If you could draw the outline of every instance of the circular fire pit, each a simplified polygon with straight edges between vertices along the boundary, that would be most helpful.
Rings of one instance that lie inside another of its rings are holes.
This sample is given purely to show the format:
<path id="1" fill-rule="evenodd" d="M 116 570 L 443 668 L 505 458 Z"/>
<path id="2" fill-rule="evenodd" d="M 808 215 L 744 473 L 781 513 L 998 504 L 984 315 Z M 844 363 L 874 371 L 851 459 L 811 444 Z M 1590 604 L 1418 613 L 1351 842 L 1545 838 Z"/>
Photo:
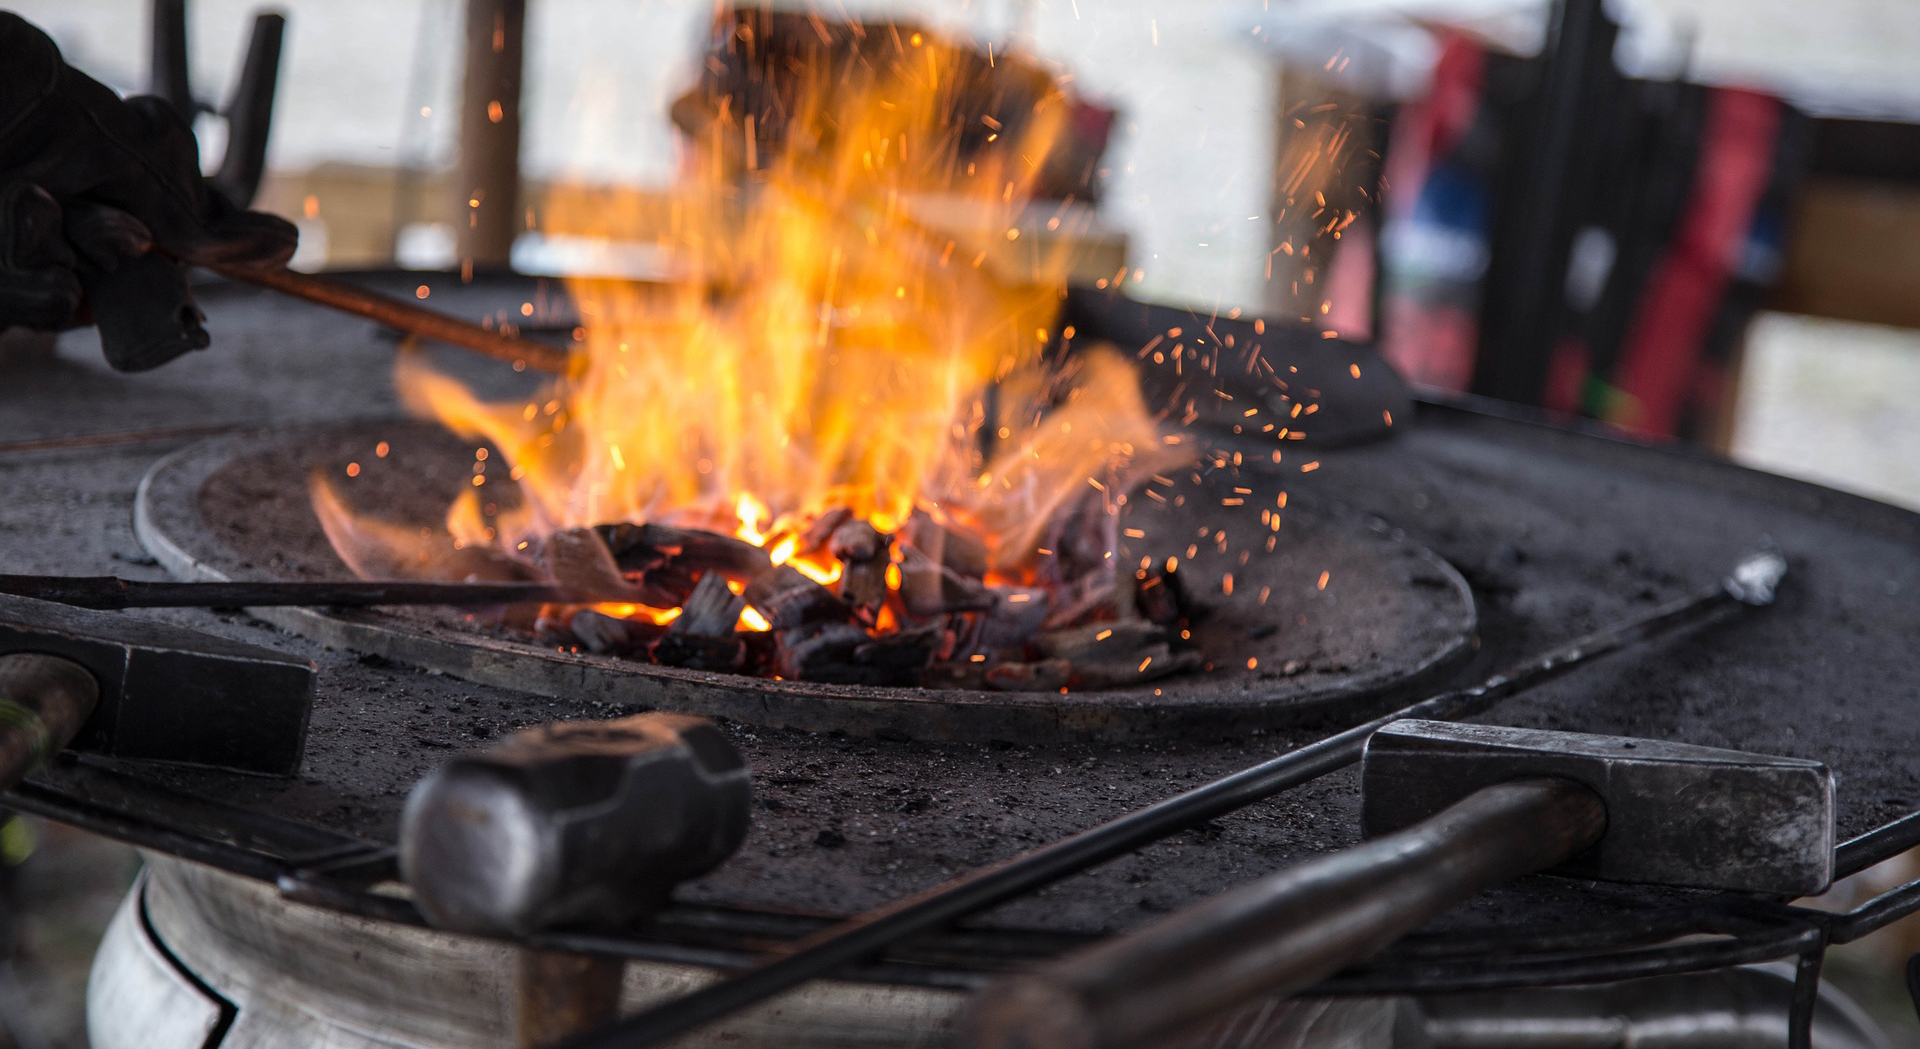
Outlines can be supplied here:
<path id="1" fill-rule="evenodd" d="M 1292 506 L 1275 534 L 1260 523 L 1260 512 L 1199 475 L 1165 506 L 1137 502 L 1123 515 L 1122 563 L 1177 556 L 1207 614 L 1191 629 L 1205 669 L 1124 688 L 1065 692 L 1014 692 L 818 684 L 688 670 L 546 646 L 486 615 L 441 608 L 364 610 L 260 609 L 260 616 L 316 640 L 482 682 L 556 696 L 720 716 L 751 724 L 947 740 L 1123 740 L 1238 731 L 1338 713 L 1347 719 L 1375 709 L 1447 669 L 1469 652 L 1476 623 L 1472 594 L 1460 576 L 1440 557 L 1390 530 L 1332 506 Z M 347 482 L 345 496 L 389 522 L 438 531 L 448 503 L 473 476 L 474 447 L 427 423 L 387 420 L 265 431 L 218 439 L 182 451 L 155 466 L 142 484 L 135 515 L 140 542 L 176 576 L 195 579 L 338 579 L 351 574 L 333 552 L 309 505 L 307 480 L 316 470 Z M 1258 543 L 1242 565 L 1243 540 L 1216 541 L 1222 532 L 1235 537 L 1276 535 L 1273 553 Z"/>

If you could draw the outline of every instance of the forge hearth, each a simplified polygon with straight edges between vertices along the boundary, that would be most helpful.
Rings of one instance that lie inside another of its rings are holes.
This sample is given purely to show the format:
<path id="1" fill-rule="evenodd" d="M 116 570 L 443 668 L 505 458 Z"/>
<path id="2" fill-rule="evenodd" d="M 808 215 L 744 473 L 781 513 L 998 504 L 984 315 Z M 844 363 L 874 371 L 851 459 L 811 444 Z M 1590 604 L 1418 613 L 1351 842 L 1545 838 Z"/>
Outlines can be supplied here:
<path id="1" fill-rule="evenodd" d="M 1464 664 L 1436 671 L 1436 691 L 1694 590 L 1765 538 L 1784 549 L 1794 565 L 1776 607 L 1617 656 L 1504 703 L 1488 720 L 1503 724 L 1657 738 L 1822 760 L 1837 772 L 1837 828 L 1847 871 L 1913 844 L 1920 789 L 1920 724 L 1909 716 L 1920 600 L 1920 515 L 1709 460 L 1442 406 L 1396 409 L 1392 439 L 1319 451 L 1321 470 L 1283 477 L 1302 529 L 1323 519 L 1364 538 L 1375 518 L 1456 567 L 1474 598 L 1476 647 Z M 1141 732 L 1117 741 L 1037 735 L 969 743 L 854 729 L 815 731 L 728 719 L 721 727 L 755 771 L 754 827 L 736 858 L 683 890 L 655 924 L 570 943 L 705 968 L 732 964 L 820 925 L 1059 838 L 1326 734 L 1272 706 L 1273 722 L 1235 731 Z M 245 880 L 249 905 L 306 919 L 288 897 L 320 905 L 346 929 L 405 930 L 409 909 L 385 887 L 370 892 L 409 786 L 449 756 L 531 723 L 619 714 L 631 702 L 592 691 L 576 656 L 537 664 L 554 684 L 540 693 L 416 668 L 351 642 L 349 630 L 445 644 L 468 669 L 524 665 L 524 645 L 478 633 L 458 616 L 322 615 L 287 633 L 247 613 L 178 611 L 165 617 L 312 659 L 320 674 L 306 761 L 297 779 L 278 780 L 159 765 L 56 761 L 7 802 L 167 854 L 163 863 Z M 399 414 L 387 380 L 393 345 L 367 327 L 241 288 L 209 288 L 201 295 L 223 344 L 133 384 L 74 349 L 53 370 L 19 377 L 23 411 L 0 422 L 10 439 L 151 426 L 147 440 L 0 455 L 8 492 L 0 523 L 16 540 L 15 571 L 159 576 L 131 526 L 136 505 L 155 556 L 186 565 L 160 538 L 234 545 L 217 566 L 236 576 L 294 578 L 334 567 L 288 560 L 310 518 L 268 508 L 216 533 L 201 515 L 200 481 L 274 446 L 255 437 L 201 463 L 201 477 L 162 500 L 159 475 L 139 502 L 133 488 L 192 426 L 262 427 L 275 442 L 314 420 Z M 1442 1006 L 1464 989 L 1505 988 L 1790 956 L 1817 948 L 1820 930 L 1772 915 L 1771 903 L 1531 877 L 1438 919 L 1382 956 L 1317 990 L 1355 994 L 1433 993 Z M 987 974 L 1133 927 L 1246 880 L 1352 842 L 1358 822 L 1353 777 L 1338 773 L 1112 862 L 896 953 L 856 977 L 970 988 Z M 435 300 L 483 315 L 533 297 L 532 285 L 398 274 L 368 279 L 402 295 L 432 280 Z M 727 677 L 725 693 L 748 706 L 826 704 L 801 686 L 763 695 L 762 682 Z M 305 508 L 301 475 L 231 494 Z M 1283 331 L 1273 354 L 1358 349 Z M 695 696 L 723 685 L 662 674 L 647 687 Z M 365 455 L 366 429 L 330 422 L 347 453 Z M 1357 721 L 1329 703 L 1313 721 Z M 1109 720 L 1158 718 L 1142 706 Z M 1327 592 L 1343 599 L 1339 567 Z M 1286 681 L 1245 683 L 1248 694 Z"/>
<path id="2" fill-rule="evenodd" d="M 1138 500 L 1122 513 L 1117 557 L 1122 563 L 1178 561 L 1205 613 L 1191 628 L 1193 649 L 1205 663 L 1189 671 L 1121 688 L 1023 691 L 976 688 L 898 688 L 771 680 L 654 665 L 542 643 L 498 617 L 447 610 L 339 611 L 261 610 L 260 614 L 315 639 L 476 680 L 567 698 L 712 714 L 751 724 L 935 739 L 1147 739 L 1268 727 L 1287 721 L 1368 713 L 1452 667 L 1468 654 L 1475 625 L 1473 597 L 1447 562 L 1375 520 L 1311 500 L 1291 504 L 1276 532 L 1232 492 L 1231 482 L 1195 475 L 1162 503 Z M 313 515 L 306 481 L 316 471 L 340 478 L 355 463 L 353 483 L 339 487 L 361 510 L 424 532 L 437 532 L 445 507 L 473 475 L 474 448 L 431 425 L 395 420 L 241 435 L 190 449 L 160 464 L 144 482 L 137 510 L 142 541 L 176 574 L 196 578 L 338 578 L 346 574 Z"/>

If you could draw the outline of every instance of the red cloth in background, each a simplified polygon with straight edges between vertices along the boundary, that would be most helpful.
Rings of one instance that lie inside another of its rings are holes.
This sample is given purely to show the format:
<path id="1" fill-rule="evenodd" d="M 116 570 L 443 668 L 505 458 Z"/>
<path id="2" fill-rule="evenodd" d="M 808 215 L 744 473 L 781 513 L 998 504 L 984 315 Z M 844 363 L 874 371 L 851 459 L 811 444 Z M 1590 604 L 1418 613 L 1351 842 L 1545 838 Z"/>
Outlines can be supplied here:
<path id="1" fill-rule="evenodd" d="M 1710 409 L 1715 405 L 1698 403 L 1725 395 L 1718 373 L 1700 375 L 1707 337 L 1727 288 L 1740 267 L 1756 212 L 1773 173 L 1775 143 L 1783 116 L 1781 100 L 1758 92 L 1717 88 L 1710 93 L 1701 156 L 1681 227 L 1650 281 L 1631 328 L 1614 385 L 1625 395 L 1603 420 L 1633 431 L 1670 436 L 1678 432 L 1683 408 Z"/>
<path id="2" fill-rule="evenodd" d="M 1586 113 L 1584 176 L 1557 190 L 1551 220 L 1574 245 L 1547 286 L 1557 291 L 1537 407 L 1588 417 L 1646 437 L 1694 438 L 1721 414 L 1732 392 L 1727 381 L 1743 327 L 1777 269 L 1788 203 L 1805 163 L 1806 120 L 1782 100 L 1758 91 L 1618 78 Z M 1413 383 L 1442 392 L 1517 395 L 1510 374 L 1488 366 L 1516 360 L 1516 346 L 1487 344 L 1490 334 L 1512 329 L 1487 316 L 1488 273 L 1508 273 L 1501 255 L 1518 211 L 1504 195 L 1538 191 L 1520 181 L 1536 134 L 1521 114 L 1537 95 L 1539 60 L 1490 53 L 1469 38 L 1446 36 L 1427 97 L 1402 106 L 1394 121 L 1384 166 L 1376 312 L 1381 353 Z"/>

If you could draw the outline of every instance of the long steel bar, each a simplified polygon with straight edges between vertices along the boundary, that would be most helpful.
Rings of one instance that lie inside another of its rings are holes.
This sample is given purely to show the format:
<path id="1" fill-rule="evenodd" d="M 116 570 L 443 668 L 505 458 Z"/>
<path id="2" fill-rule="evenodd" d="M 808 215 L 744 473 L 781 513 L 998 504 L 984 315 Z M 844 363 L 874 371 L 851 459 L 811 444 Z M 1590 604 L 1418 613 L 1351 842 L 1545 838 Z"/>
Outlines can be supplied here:
<path id="1" fill-rule="evenodd" d="M 268 271 L 214 266 L 223 276 L 354 314 L 416 336 L 465 348 L 515 365 L 558 374 L 567 370 L 569 351 L 491 329 L 364 288 L 293 270 Z"/>
<path id="2" fill-rule="evenodd" d="M 434 604 L 473 607 L 529 602 L 580 603 L 625 600 L 631 595 L 584 593 L 577 589 L 532 582 L 453 583 L 395 580 L 288 582 L 188 582 L 128 580 L 110 576 L 70 577 L 0 574 L 0 594 L 9 594 L 86 608 L 108 610 L 185 607 L 224 608 L 284 606 L 343 607 Z"/>
<path id="3" fill-rule="evenodd" d="M 1849 876 L 1891 858 L 1920 844 L 1920 812 L 1916 812 L 1840 844 L 1836 850 L 1836 878 Z"/>
<path id="4" fill-rule="evenodd" d="M 130 431 L 104 432 L 53 437 L 31 438 L 0 443 L 0 454 L 5 454 L 102 447 L 207 437 L 264 425 L 260 423 L 222 423 L 195 426 L 169 427 Z"/>
<path id="5" fill-rule="evenodd" d="M 936 930 L 962 918 L 1357 762 L 1372 732 L 1400 718 L 1455 720 L 1481 713 L 1514 693 L 1556 678 L 1602 655 L 1700 623 L 1736 607 L 1769 604 L 1786 564 L 1778 554 L 1766 551 L 1743 560 L 1727 578 L 1701 592 L 1561 646 L 1469 688 L 1435 696 L 1093 828 L 876 909 L 802 939 L 732 977 L 599 1030 L 561 1043 L 560 1049 L 630 1049 L 657 1044 L 703 1026 L 802 983 L 872 957 L 906 938 Z"/>
<path id="6" fill-rule="evenodd" d="M 1831 943 L 1842 944 L 1853 942 L 1872 932 L 1920 910 L 1920 878 L 1907 882 L 1839 915 L 1829 923 Z"/>

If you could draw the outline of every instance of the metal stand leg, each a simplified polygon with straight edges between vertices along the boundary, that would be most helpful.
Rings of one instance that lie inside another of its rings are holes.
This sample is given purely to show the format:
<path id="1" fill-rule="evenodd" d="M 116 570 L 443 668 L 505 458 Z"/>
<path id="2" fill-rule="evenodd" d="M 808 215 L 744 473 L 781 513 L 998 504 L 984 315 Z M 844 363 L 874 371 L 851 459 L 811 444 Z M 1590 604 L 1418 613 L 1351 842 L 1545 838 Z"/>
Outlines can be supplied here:
<path id="1" fill-rule="evenodd" d="M 1811 1049 L 1814 1014 L 1818 999 L 1825 948 L 1824 937 L 1820 948 L 1798 956 L 1792 1002 L 1788 1022 L 1788 1049 Z"/>

